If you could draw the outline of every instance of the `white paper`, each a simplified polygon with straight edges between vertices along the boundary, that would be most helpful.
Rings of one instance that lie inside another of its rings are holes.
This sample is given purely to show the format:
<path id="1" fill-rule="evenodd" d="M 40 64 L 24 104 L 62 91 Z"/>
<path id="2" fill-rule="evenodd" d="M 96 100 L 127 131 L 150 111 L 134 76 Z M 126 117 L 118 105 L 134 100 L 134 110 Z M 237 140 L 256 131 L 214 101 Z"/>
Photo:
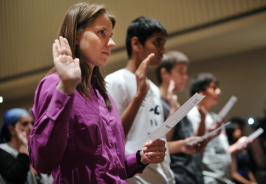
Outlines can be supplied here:
<path id="1" fill-rule="evenodd" d="M 233 96 L 232 96 L 221 110 L 218 115 L 219 118 L 221 118 L 216 120 L 219 121 L 224 118 L 225 118 L 225 117 L 230 110 L 236 102 L 237 101 L 237 97 Z"/>
<path id="2" fill-rule="evenodd" d="M 192 97 L 183 104 L 176 112 L 161 125 L 153 132 L 148 136 L 148 140 L 154 140 L 159 139 L 165 136 L 180 120 L 186 116 L 188 112 L 202 100 L 205 96 L 203 96 L 197 93 L 195 93 Z"/>
<path id="3" fill-rule="evenodd" d="M 220 130 L 224 127 L 230 124 L 232 122 L 228 122 L 222 125 L 218 128 L 210 132 L 205 134 L 201 137 L 199 137 L 199 138 L 189 142 L 187 144 L 191 146 L 191 145 L 196 144 L 197 144 L 202 141 L 208 138 L 216 132 Z"/>
<path id="4" fill-rule="evenodd" d="M 255 139 L 263 133 L 265 131 L 261 128 L 258 129 L 247 137 L 247 139 L 243 142 L 238 144 L 237 147 L 238 148 L 240 148 L 251 141 Z"/>

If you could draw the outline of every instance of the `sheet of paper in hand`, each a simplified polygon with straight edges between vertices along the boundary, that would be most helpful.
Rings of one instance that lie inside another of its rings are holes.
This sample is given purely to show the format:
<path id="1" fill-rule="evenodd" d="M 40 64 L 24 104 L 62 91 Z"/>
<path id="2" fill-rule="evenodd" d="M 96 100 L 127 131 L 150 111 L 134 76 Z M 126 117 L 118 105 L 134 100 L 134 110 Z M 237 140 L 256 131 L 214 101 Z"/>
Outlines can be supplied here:
<path id="1" fill-rule="evenodd" d="M 176 112 L 161 125 L 154 131 L 148 136 L 147 140 L 154 140 L 159 139 L 165 136 L 180 120 L 185 117 L 188 112 L 202 100 L 205 96 L 203 96 L 197 93 L 195 93 L 192 97 L 183 104 Z"/>
<path id="2" fill-rule="evenodd" d="M 187 144 L 191 146 L 191 145 L 196 144 L 197 144 L 202 141 L 209 138 L 211 136 L 216 132 L 220 130 L 224 127 L 230 124 L 232 122 L 228 122 L 224 124 L 218 128 L 210 132 L 205 134 L 201 137 L 200 137 L 197 139 L 191 141 L 187 143 Z"/>
<path id="3" fill-rule="evenodd" d="M 219 116 L 215 118 L 215 121 L 221 121 L 227 114 L 231 109 L 236 102 L 237 101 L 237 97 L 233 96 L 232 96 L 224 106 L 221 110 L 218 115 Z M 211 132 L 210 132 L 195 140 L 189 142 L 186 144 L 191 145 L 196 144 L 204 140 L 205 139 L 209 138 L 212 134 L 220 130 L 227 125 L 231 123 L 229 122 L 216 129 Z M 216 124 L 216 122 L 214 122 L 212 123 Z"/>
<path id="4" fill-rule="evenodd" d="M 246 140 L 242 142 L 237 145 L 237 148 L 241 148 L 242 147 L 246 144 L 247 144 L 258 137 L 259 136 L 265 131 L 261 128 L 260 128 L 258 129 L 254 132 L 248 136 Z"/>
<path id="5" fill-rule="evenodd" d="M 237 97 L 233 96 L 232 96 L 221 110 L 218 115 L 219 118 L 221 118 L 216 120 L 218 121 L 222 121 L 220 120 L 223 119 L 231 109 L 236 102 L 237 101 Z"/>

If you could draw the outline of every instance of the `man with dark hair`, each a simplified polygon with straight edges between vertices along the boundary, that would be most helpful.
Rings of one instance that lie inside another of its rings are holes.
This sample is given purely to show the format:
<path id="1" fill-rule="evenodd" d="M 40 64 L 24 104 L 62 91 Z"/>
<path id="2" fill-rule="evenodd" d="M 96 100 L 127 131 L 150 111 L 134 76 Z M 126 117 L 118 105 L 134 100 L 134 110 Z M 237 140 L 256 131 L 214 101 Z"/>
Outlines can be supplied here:
<path id="1" fill-rule="evenodd" d="M 176 183 L 181 184 L 203 184 L 203 178 L 202 171 L 200 153 L 192 154 L 181 153 L 173 149 L 177 146 L 172 146 L 172 144 L 177 144 L 181 145 L 186 142 L 189 138 L 195 136 L 191 123 L 186 116 L 167 134 L 168 145 L 171 159 L 171 168 L 174 172 Z M 178 92 L 183 91 L 187 80 L 188 79 L 187 72 L 189 60 L 183 53 L 175 51 L 165 53 L 163 59 L 156 71 L 156 76 L 158 81 L 161 94 L 161 98 L 164 110 L 164 119 L 167 119 L 168 116 L 174 113 L 173 109 L 177 102 L 177 100 L 173 99 L 174 93 Z"/>
<path id="2" fill-rule="evenodd" d="M 167 33 L 164 27 L 156 20 L 145 17 L 139 17 L 130 24 L 127 31 L 126 46 L 129 59 L 126 67 L 106 76 L 107 88 L 115 103 L 121 117 L 126 138 L 126 153 L 132 152 L 133 149 L 141 150 L 142 146 L 146 142 L 147 136 L 163 123 L 163 110 L 160 98 L 160 91 L 156 85 L 146 77 L 147 70 L 148 66 L 156 66 L 160 63 L 165 52 L 165 45 Z M 166 184 L 175 183 L 174 176 L 170 168 L 170 158 L 167 150 L 164 162 L 159 164 L 152 164 L 148 165 L 142 174 L 136 175 L 132 178 L 128 180 L 128 183 L 155 183 Z"/>
<path id="3" fill-rule="evenodd" d="M 206 89 L 210 86 L 208 85 L 212 85 L 219 86 L 219 82 L 217 78 L 213 75 L 209 73 L 202 73 L 197 76 L 191 81 L 190 94 L 192 96 L 196 93 L 202 91 L 200 92 L 205 91 L 206 91 Z"/>
<path id="4" fill-rule="evenodd" d="M 211 140 L 210 141 L 205 148 L 202 156 L 202 160 L 204 181 L 205 184 L 222 183 L 230 184 L 234 182 L 231 181 L 231 156 L 229 150 L 229 146 L 227 138 L 224 129 L 219 135 Z M 192 80 L 190 90 L 190 94 L 194 95 L 196 92 L 206 97 L 197 105 L 199 106 L 203 106 L 207 112 L 206 113 L 205 121 L 201 121 L 201 115 L 199 112 L 198 107 L 194 107 L 188 114 L 187 116 L 193 126 L 194 131 L 201 129 L 202 135 L 207 130 L 216 125 L 216 119 L 218 119 L 218 115 L 214 113 L 210 113 L 210 108 L 218 103 L 218 99 L 221 93 L 221 89 L 219 87 L 219 83 L 217 79 L 212 74 L 208 73 L 203 73 L 198 75 Z"/>

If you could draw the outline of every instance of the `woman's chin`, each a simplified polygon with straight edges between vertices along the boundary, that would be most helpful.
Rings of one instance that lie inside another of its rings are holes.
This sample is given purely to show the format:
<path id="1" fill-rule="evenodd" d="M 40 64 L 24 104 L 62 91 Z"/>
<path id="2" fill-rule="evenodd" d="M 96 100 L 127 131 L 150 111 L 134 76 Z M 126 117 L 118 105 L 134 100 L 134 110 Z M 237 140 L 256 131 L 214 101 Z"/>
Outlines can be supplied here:
<path id="1" fill-rule="evenodd" d="M 107 63 L 107 59 L 105 60 L 106 59 L 102 60 L 96 64 L 98 65 L 96 66 L 102 67 L 106 65 Z"/>

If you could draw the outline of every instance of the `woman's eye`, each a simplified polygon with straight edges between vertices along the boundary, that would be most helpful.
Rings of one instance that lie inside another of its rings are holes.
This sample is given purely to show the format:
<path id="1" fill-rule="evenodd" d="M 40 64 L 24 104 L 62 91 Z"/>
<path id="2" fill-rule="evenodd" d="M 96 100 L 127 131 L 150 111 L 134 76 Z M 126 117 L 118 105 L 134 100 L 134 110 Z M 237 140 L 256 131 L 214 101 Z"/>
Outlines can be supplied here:
<path id="1" fill-rule="evenodd" d="M 104 35 L 104 30 L 100 30 L 99 33 L 102 35 Z"/>

